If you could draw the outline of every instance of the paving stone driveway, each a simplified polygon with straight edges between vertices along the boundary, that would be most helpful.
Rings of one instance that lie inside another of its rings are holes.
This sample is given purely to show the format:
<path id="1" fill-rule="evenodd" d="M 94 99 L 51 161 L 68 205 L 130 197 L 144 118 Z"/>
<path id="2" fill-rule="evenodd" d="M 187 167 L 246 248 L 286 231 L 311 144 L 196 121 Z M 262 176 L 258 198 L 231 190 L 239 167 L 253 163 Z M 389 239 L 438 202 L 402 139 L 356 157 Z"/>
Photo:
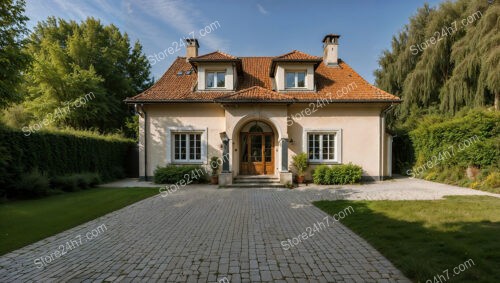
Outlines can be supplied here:
<path id="1" fill-rule="evenodd" d="M 209 186 L 183 188 L 165 198 L 157 196 L 150 198 L 0 257 L 0 282 L 101 282 L 105 281 L 138 282 L 227 282 L 224 277 L 233 282 L 409 282 L 406 278 L 386 259 L 362 239 L 338 222 L 288 250 L 282 249 L 281 242 L 306 232 L 306 228 L 323 219 L 327 215 L 310 204 L 312 200 L 344 198 L 360 199 L 355 189 L 349 188 L 344 190 L 306 189 L 289 190 L 281 189 L 219 189 Z M 63 256 L 55 259 L 45 267 L 38 269 L 34 262 L 35 258 L 48 256 L 68 241 L 74 240 L 78 235 L 82 235 L 83 243 Z M 104 223 L 107 229 L 91 240 L 85 241 L 85 234 Z M 378 196 L 383 195 L 385 188 L 371 190 Z M 397 184 L 400 190 L 402 184 Z"/>

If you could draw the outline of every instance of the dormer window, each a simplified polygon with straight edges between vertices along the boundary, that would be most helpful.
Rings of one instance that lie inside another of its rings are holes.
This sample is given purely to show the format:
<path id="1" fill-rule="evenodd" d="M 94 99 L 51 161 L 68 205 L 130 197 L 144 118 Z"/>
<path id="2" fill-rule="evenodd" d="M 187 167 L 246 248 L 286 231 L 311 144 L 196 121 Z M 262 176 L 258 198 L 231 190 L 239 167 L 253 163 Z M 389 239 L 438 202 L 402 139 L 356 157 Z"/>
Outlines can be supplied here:
<path id="1" fill-rule="evenodd" d="M 305 88 L 306 86 L 306 71 L 297 71 L 289 72 L 291 71 L 286 71 L 286 88 Z"/>
<path id="2" fill-rule="evenodd" d="M 206 74 L 206 88 L 225 88 L 225 82 L 226 72 L 222 71 L 207 71 Z"/>

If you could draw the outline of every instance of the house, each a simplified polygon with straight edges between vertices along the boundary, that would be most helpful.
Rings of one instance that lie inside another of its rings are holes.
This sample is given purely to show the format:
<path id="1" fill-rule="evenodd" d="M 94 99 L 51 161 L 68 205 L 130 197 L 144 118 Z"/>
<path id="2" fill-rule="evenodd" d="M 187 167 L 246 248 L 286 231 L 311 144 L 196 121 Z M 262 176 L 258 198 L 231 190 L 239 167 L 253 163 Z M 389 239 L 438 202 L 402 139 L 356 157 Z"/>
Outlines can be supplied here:
<path id="1" fill-rule="evenodd" d="M 314 56 L 295 50 L 279 56 L 263 57 L 238 57 L 218 51 L 198 56 L 199 41 L 195 39 L 186 39 L 187 56 L 176 59 L 168 70 L 151 88 L 133 97 L 126 99 L 126 103 L 134 105 L 140 115 L 139 163 L 141 179 L 151 178 L 156 167 L 171 164 L 198 164 L 207 167 L 212 156 L 217 156 L 223 159 L 222 173 L 218 176 L 221 185 L 231 184 L 234 177 L 242 175 L 269 175 L 277 177 L 282 184 L 292 181 L 291 157 L 302 152 L 307 152 L 310 164 L 306 177 L 310 180 L 312 170 L 319 164 L 339 164 L 352 163 L 362 166 L 364 178 L 378 179 L 391 175 L 391 137 L 385 130 L 385 114 L 388 109 L 401 102 L 399 98 L 373 86 L 366 81 L 338 56 L 340 35 L 330 34 L 323 38 L 323 56 Z"/>

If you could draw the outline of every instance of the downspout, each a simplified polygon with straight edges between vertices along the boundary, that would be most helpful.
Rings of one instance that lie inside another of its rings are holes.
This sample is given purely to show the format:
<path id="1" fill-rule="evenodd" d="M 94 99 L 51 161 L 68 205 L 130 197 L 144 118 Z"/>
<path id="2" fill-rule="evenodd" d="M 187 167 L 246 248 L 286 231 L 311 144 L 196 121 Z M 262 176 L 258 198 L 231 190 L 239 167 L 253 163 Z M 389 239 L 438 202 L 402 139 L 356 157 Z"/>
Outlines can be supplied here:
<path id="1" fill-rule="evenodd" d="M 147 118 L 147 113 L 144 109 L 143 104 L 141 107 L 144 114 L 144 170 L 145 176 L 144 174 L 145 181 L 148 181 L 147 170 L 147 148 L 147 127 L 148 123 Z"/>
<path id="2" fill-rule="evenodd" d="M 146 181 L 148 180 L 147 175 L 147 114 L 144 109 L 144 104 L 140 104 L 139 110 L 137 104 L 134 105 L 135 111 L 135 113 L 139 115 L 140 117 L 144 118 L 144 180 Z M 140 141 L 140 130 L 139 132 L 139 143 Z M 140 171 L 139 173 L 139 179 L 140 177 Z"/>
<path id="3" fill-rule="evenodd" d="M 379 165 L 379 180 L 383 180 L 384 178 L 384 171 L 385 167 L 384 160 L 386 152 L 385 149 L 386 148 L 385 141 L 385 135 L 386 131 L 385 126 L 385 121 L 387 112 L 393 108 L 394 104 L 390 103 L 392 104 L 386 108 L 381 112 L 380 119 L 380 142 L 379 155 L 380 153 L 379 160 L 380 160 Z"/>

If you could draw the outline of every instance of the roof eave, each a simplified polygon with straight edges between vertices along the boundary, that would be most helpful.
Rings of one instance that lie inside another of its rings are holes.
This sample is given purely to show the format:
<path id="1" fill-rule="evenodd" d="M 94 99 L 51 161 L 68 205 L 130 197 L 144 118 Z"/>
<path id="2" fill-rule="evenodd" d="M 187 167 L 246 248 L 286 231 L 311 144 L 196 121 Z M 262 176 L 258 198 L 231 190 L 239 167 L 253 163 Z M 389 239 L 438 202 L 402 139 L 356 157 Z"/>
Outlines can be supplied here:
<path id="1" fill-rule="evenodd" d="M 304 103 L 317 102 L 319 99 L 303 100 L 271 100 L 267 101 L 263 100 L 253 100 L 249 99 L 237 100 L 206 99 L 180 99 L 172 100 L 158 99 L 136 100 L 126 99 L 123 101 L 127 104 L 150 104 L 173 103 L 229 103 L 233 104 L 238 103 L 298 103 Z M 392 100 L 370 99 L 356 100 L 350 99 L 352 100 L 333 100 L 328 103 L 395 103 L 400 104 L 404 100 Z"/>

